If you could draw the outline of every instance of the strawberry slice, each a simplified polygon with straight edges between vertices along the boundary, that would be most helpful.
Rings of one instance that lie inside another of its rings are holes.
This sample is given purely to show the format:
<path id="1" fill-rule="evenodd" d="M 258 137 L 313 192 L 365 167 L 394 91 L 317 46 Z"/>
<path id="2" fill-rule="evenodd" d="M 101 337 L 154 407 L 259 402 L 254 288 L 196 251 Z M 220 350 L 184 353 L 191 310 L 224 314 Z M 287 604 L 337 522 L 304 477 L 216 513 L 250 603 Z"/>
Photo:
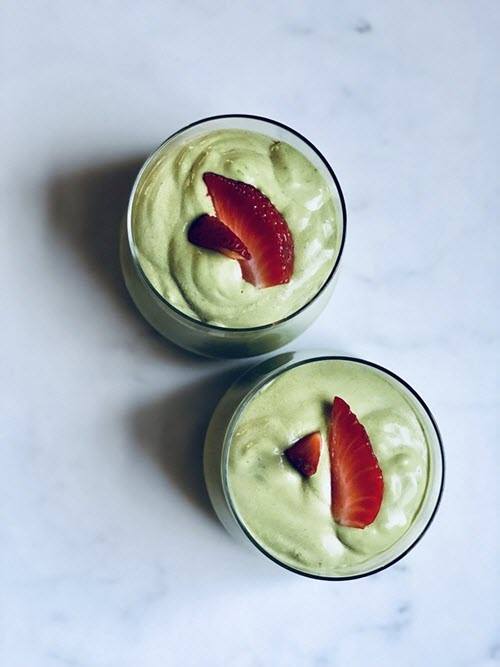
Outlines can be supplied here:
<path id="1" fill-rule="evenodd" d="M 351 411 L 349 405 L 341 398 L 335 396 L 332 407 L 328 444 L 329 448 L 331 476 L 331 508 L 333 517 L 336 522 L 344 526 L 363 528 L 372 523 L 378 515 L 383 498 L 384 484 L 382 472 L 365 429 Z"/>
<path id="2" fill-rule="evenodd" d="M 214 206 L 217 216 L 243 243 L 251 255 L 251 258 L 240 261 L 243 278 L 257 287 L 268 287 L 288 283 L 293 273 L 294 257 L 294 247 L 292 235 L 284 218 L 266 196 L 256 188 L 243 182 L 227 178 L 221 175 L 210 172 L 205 172 L 203 178 Z"/>
<path id="3" fill-rule="evenodd" d="M 303 437 L 283 452 L 288 460 L 294 468 L 305 477 L 309 477 L 315 474 L 318 466 L 320 455 L 322 439 L 320 432 L 315 432 Z"/>
<path id="4" fill-rule="evenodd" d="M 216 217 L 205 214 L 197 218 L 191 225 L 188 231 L 188 240 L 195 245 L 220 252 L 233 259 L 242 260 L 250 260 L 251 256 L 243 242 L 223 223 Z"/>

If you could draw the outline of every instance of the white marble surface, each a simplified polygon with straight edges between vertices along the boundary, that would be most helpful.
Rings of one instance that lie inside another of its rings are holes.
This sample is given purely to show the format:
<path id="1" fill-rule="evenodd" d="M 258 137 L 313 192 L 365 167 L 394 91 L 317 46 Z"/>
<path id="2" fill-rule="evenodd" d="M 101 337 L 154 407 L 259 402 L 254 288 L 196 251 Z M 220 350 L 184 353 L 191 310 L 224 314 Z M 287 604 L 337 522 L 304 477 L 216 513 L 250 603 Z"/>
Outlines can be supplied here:
<path id="1" fill-rule="evenodd" d="M 0 663 L 6 667 L 315 666 L 320 667 L 377 665 L 491 667 L 500 661 L 499 573 L 499 337 L 498 290 L 499 221 L 498 155 L 500 6 L 496 1 L 275 2 L 85 2 L 4 0 L 0 6 L 2 87 L 1 276 L 0 606 Z M 309 136 L 329 157 L 343 185 L 349 211 L 348 241 L 337 291 L 323 316 L 294 346 L 322 347 L 375 360 L 402 374 L 425 396 L 440 423 L 447 453 L 447 486 L 438 519 L 420 545 L 400 565 L 368 579 L 340 584 L 317 583 L 287 573 L 241 549 L 220 528 L 209 509 L 201 480 L 200 447 L 204 427 L 220 393 L 243 364 L 202 361 L 176 350 L 155 336 L 130 306 L 120 282 L 116 256 L 116 225 L 137 160 L 173 130 L 197 117 L 233 111 L 258 113 L 283 120 Z"/>

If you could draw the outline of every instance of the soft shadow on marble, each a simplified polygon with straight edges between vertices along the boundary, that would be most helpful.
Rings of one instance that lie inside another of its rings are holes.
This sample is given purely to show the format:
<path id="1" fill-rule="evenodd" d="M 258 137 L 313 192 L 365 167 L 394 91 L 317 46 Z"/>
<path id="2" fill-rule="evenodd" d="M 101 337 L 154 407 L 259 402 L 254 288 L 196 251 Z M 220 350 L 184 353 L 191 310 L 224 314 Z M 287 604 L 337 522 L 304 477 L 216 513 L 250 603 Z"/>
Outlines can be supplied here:
<path id="1" fill-rule="evenodd" d="M 139 331 L 145 344 L 164 357 L 175 363 L 193 362 L 194 356 L 162 338 L 156 331 L 149 326 L 136 309 L 127 292 L 122 276 L 119 257 L 119 240 L 120 226 L 126 211 L 129 195 L 135 178 L 145 158 L 145 154 L 114 162 L 92 165 L 70 172 L 57 173 L 48 181 L 47 192 L 48 220 L 50 232 L 65 240 L 79 261 L 74 270 L 86 270 L 108 297 L 112 307 L 119 310 L 127 325 Z M 200 362 L 210 363 L 210 360 L 199 358 Z"/>
<path id="2" fill-rule="evenodd" d="M 130 413 L 130 425 L 135 446 L 154 461 L 165 473 L 168 484 L 177 487 L 191 504 L 218 523 L 210 503 L 203 478 L 203 447 L 205 435 L 212 414 L 218 402 L 229 386 L 244 371 L 245 367 L 241 365 L 236 368 L 201 380 L 173 391 L 149 403 L 141 405 Z"/>

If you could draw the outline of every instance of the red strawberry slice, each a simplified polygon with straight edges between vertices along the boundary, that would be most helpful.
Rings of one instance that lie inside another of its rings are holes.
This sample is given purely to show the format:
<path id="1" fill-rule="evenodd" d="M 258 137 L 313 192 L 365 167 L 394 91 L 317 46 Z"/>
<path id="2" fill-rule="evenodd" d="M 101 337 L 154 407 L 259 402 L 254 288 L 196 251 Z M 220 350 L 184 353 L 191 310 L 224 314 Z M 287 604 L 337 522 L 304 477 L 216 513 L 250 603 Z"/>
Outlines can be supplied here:
<path id="1" fill-rule="evenodd" d="M 349 405 L 341 398 L 335 396 L 332 408 L 328 443 L 330 456 L 331 480 L 331 508 L 333 517 L 336 522 L 344 526 L 363 528 L 372 523 L 377 516 L 382 503 L 384 488 L 383 475 L 365 429 L 351 411 Z"/>
<path id="2" fill-rule="evenodd" d="M 309 477 L 315 474 L 318 466 L 320 455 L 322 439 L 320 432 L 315 432 L 303 437 L 283 452 L 288 460 L 294 468 L 305 477 Z"/>
<path id="3" fill-rule="evenodd" d="M 227 178 L 221 175 L 206 171 L 203 178 L 214 206 L 217 216 L 243 243 L 252 257 L 240 262 L 243 278 L 258 287 L 268 287 L 289 282 L 293 272 L 294 258 L 294 247 L 292 235 L 284 218 L 266 196 L 256 188 L 243 182 Z"/>
<path id="4" fill-rule="evenodd" d="M 205 214 L 197 218 L 191 225 L 188 231 L 188 240 L 195 245 L 205 248 L 218 251 L 233 259 L 244 260 L 250 260 L 251 256 L 243 242 L 223 223 L 218 218 Z"/>

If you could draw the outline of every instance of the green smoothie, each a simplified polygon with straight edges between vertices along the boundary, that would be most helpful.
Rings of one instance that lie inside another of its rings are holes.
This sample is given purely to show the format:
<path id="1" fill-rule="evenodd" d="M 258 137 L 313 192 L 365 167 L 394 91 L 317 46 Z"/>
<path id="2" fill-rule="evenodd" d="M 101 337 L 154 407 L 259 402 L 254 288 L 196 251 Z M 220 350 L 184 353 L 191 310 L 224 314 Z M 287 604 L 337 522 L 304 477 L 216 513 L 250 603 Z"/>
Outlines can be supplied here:
<path id="1" fill-rule="evenodd" d="M 293 367 L 269 382 L 252 397 L 239 416 L 230 441 L 227 466 L 227 481 L 230 498 L 240 520 L 255 540 L 271 555 L 286 564 L 302 571 L 325 576 L 343 576 L 374 557 L 391 548 L 408 530 L 415 520 L 424 499 L 430 467 L 429 443 L 414 407 L 395 382 L 370 366 L 346 360 L 316 360 Z M 381 508 L 374 522 L 363 529 L 346 527 L 336 524 L 331 515 L 330 474 L 327 442 L 329 410 L 334 396 L 339 396 L 347 402 L 367 431 L 384 477 L 384 494 Z M 323 441 L 318 470 L 312 477 L 304 478 L 288 463 L 283 451 L 304 435 L 320 430 Z"/>
<path id="2" fill-rule="evenodd" d="M 288 144 L 259 133 L 240 130 L 221 130 L 202 134 L 189 140 L 182 139 L 168 143 L 144 173 L 138 186 L 132 212 L 132 231 L 136 254 L 143 272 L 156 290 L 174 307 L 195 319 L 214 325 L 232 328 L 256 327 L 276 322 L 294 313 L 311 300 L 327 280 L 338 256 L 342 236 L 340 204 L 321 174 L 303 154 Z M 294 240 L 295 254 L 294 273 L 289 283 L 261 289 L 243 280 L 238 262 L 219 253 L 194 246 L 187 240 L 187 230 L 194 219 L 204 213 L 215 214 L 202 177 L 205 172 L 212 172 L 253 185 L 266 195 L 286 219 Z"/>

